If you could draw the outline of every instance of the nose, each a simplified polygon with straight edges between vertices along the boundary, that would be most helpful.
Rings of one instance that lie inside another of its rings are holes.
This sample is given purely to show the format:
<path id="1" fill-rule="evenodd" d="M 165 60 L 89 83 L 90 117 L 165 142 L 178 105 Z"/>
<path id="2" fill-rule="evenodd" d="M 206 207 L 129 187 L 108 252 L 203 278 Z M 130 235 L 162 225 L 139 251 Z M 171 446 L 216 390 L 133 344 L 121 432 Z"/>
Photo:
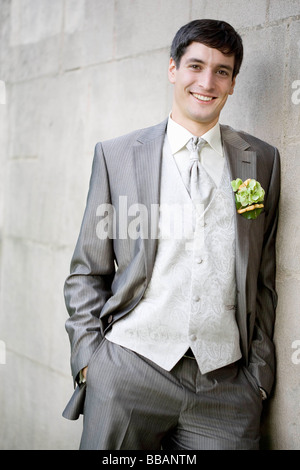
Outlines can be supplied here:
<path id="1" fill-rule="evenodd" d="M 199 84 L 201 88 L 207 91 L 210 91 L 214 89 L 215 85 L 215 76 L 212 70 L 208 69 L 205 69 L 200 75 L 199 80 Z"/>

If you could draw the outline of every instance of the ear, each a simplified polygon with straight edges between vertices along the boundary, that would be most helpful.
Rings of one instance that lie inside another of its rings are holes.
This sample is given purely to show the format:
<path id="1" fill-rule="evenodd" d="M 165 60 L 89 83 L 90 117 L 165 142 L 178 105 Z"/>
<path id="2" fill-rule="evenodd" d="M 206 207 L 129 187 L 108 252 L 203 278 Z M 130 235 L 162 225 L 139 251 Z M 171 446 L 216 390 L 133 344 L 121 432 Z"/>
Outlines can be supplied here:
<path id="1" fill-rule="evenodd" d="M 236 81 L 236 77 L 234 77 L 232 81 L 231 87 L 229 93 L 229 95 L 232 95 L 234 93 L 234 89 Z"/>
<path id="2" fill-rule="evenodd" d="M 174 60 L 171 56 L 169 63 L 168 74 L 169 81 L 173 84 L 175 83 L 176 67 L 176 65 Z"/>

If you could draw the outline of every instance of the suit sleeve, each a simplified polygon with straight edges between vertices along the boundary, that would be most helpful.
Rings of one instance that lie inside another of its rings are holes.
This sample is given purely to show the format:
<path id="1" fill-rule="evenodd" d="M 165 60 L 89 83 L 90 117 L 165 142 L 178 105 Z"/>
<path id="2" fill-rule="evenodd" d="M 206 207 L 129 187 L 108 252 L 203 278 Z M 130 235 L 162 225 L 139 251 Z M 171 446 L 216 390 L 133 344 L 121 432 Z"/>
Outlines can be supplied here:
<path id="1" fill-rule="evenodd" d="M 107 237 L 103 239 L 97 236 L 97 224 L 99 220 L 97 216 L 97 209 L 100 204 L 110 204 L 110 194 L 107 170 L 101 144 L 98 143 L 95 148 L 91 177 L 86 207 L 78 239 L 71 262 L 70 274 L 66 280 L 64 288 L 65 302 L 70 317 L 66 322 L 66 329 L 69 336 L 71 347 L 71 371 L 75 380 L 80 370 L 88 364 L 91 356 L 101 341 L 103 332 L 101 331 L 99 319 L 100 313 L 107 300 L 111 295 L 111 285 L 115 272 L 114 257 L 112 240 Z"/>
<path id="2" fill-rule="evenodd" d="M 276 248 L 275 244 L 278 221 L 279 197 L 280 189 L 280 158 L 277 149 L 275 149 L 274 161 L 265 208 L 266 214 L 263 247 L 257 286 L 256 317 L 250 350 L 249 359 L 249 370 L 256 379 L 259 385 L 269 394 L 271 390 L 274 379 L 275 369 L 275 355 L 273 337 L 275 318 L 275 312 L 277 304 L 277 296 L 275 284 L 276 268 Z"/>

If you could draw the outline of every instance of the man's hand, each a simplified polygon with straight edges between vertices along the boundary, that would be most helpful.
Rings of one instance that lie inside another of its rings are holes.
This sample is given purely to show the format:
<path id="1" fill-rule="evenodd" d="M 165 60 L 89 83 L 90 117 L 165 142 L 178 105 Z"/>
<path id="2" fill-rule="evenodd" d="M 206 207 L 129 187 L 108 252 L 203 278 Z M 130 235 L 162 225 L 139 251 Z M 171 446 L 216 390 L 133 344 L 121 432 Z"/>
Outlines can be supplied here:
<path id="1" fill-rule="evenodd" d="M 86 367 L 82 369 L 82 375 L 85 380 L 86 378 L 86 377 L 88 366 L 86 366 Z"/>
<path id="2" fill-rule="evenodd" d="M 81 370 L 80 369 L 79 376 L 79 382 L 77 383 L 81 384 L 86 382 L 86 377 L 88 366 L 86 366 L 86 367 Z"/>

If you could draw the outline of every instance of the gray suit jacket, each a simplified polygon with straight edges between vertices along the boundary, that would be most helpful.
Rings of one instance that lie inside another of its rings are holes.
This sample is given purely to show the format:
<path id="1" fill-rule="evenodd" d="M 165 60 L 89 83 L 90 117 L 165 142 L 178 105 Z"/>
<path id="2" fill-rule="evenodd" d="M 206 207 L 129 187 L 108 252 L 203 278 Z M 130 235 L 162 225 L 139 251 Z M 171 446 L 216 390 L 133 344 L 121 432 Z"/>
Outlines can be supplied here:
<path id="1" fill-rule="evenodd" d="M 127 196 L 127 206 L 138 203 L 146 206 L 150 218 L 152 204 L 159 204 L 161 159 L 167 121 L 96 145 L 87 203 L 80 233 L 71 264 L 71 272 L 65 283 L 65 299 L 70 318 L 65 322 L 71 345 L 71 369 L 75 381 L 80 370 L 87 365 L 108 328 L 134 308 L 141 299 L 150 280 L 156 254 L 157 240 L 153 237 L 133 239 L 129 237 L 120 237 L 101 239 L 97 236 L 98 215 L 97 208 L 106 202 L 114 207 L 117 222 L 121 216 L 120 196 Z M 275 240 L 277 225 L 280 184 L 280 161 L 277 149 L 250 135 L 221 124 L 221 133 L 225 154 L 232 180 L 238 178 L 242 179 L 253 178 L 259 181 L 265 190 L 264 210 L 256 220 L 248 220 L 236 213 L 236 267 L 237 289 L 237 317 L 243 361 L 259 385 L 269 393 L 272 387 L 275 368 L 273 334 L 277 297 L 275 289 Z M 82 411 L 85 389 L 85 385 L 77 387 L 63 414 L 66 418 L 76 419 Z"/>

